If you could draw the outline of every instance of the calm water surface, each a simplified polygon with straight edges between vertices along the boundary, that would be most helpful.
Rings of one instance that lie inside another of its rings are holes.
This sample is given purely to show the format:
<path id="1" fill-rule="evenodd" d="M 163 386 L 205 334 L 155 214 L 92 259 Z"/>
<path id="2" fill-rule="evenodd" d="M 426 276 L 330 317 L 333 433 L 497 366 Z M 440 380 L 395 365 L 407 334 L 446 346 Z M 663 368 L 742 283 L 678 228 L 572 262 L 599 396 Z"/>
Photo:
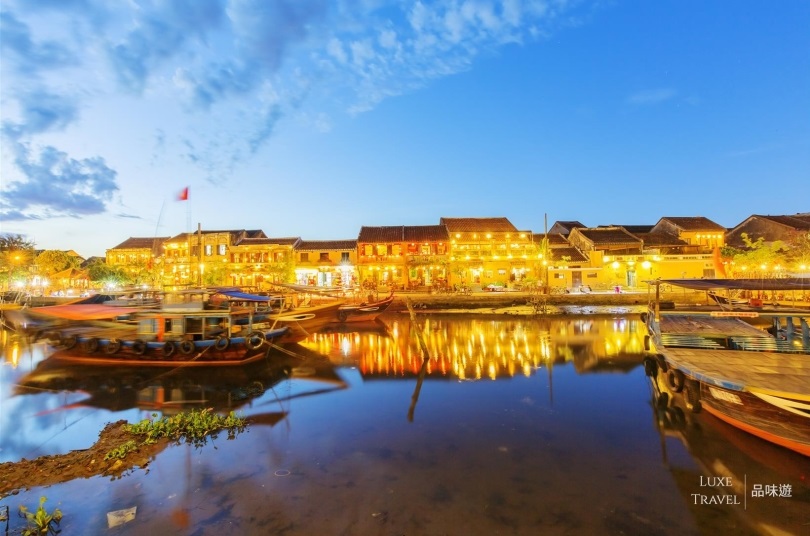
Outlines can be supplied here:
<path id="1" fill-rule="evenodd" d="M 810 534 L 810 460 L 736 431 L 706 415 L 682 411 L 676 396 L 670 407 L 656 407 L 655 379 L 647 377 L 642 365 L 643 327 L 636 317 L 589 316 L 548 318 L 419 316 L 420 331 L 430 359 L 424 367 L 418 335 L 406 315 L 385 317 L 383 323 L 320 333 L 250 369 L 206 372 L 80 369 L 54 365 L 44 344 L 31 345 L 4 331 L 0 372 L 0 462 L 89 447 L 107 422 L 174 413 L 188 407 L 212 407 L 219 411 L 233 410 L 258 422 L 230 442 L 222 436 L 200 448 L 187 445 L 171 446 L 159 453 L 146 469 L 135 469 L 118 480 L 100 477 L 25 491 L 0 500 L 15 513 L 21 503 L 33 509 L 43 495 L 64 513 L 63 534 L 506 535 L 545 534 Z M 107 512 L 138 507 L 133 521 L 109 528 Z M 754 486 L 781 491 L 777 496 L 751 497 Z M 12 516 L 11 527 L 21 527 L 20 520 Z"/>

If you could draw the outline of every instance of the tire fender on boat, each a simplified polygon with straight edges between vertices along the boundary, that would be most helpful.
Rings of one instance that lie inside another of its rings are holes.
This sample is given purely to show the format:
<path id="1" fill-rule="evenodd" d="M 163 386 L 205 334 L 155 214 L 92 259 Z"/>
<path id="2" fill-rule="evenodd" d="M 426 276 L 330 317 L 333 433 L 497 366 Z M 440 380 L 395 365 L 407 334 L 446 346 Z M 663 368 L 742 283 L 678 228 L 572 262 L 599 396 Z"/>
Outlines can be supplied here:
<path id="1" fill-rule="evenodd" d="M 177 351 L 177 347 L 173 342 L 169 341 L 163 345 L 163 353 L 165 357 L 172 357 L 175 353 Z"/>
<path id="2" fill-rule="evenodd" d="M 230 339 L 226 336 L 219 336 L 215 341 L 214 346 L 216 350 L 222 351 L 226 350 L 230 344 Z"/>
<path id="3" fill-rule="evenodd" d="M 115 354 L 119 352 L 122 346 L 121 341 L 116 339 L 110 339 L 108 343 L 104 348 L 104 352 L 109 355 Z"/>
<path id="4" fill-rule="evenodd" d="M 646 377 L 653 377 L 657 375 L 658 369 L 658 363 L 653 359 L 648 357 L 643 360 Z"/>
<path id="5" fill-rule="evenodd" d="M 193 341 L 189 340 L 183 340 L 179 345 L 179 349 L 182 354 L 187 355 L 191 354 L 195 348 Z"/>
<path id="6" fill-rule="evenodd" d="M 146 342 L 140 339 L 136 339 L 132 345 L 132 349 L 134 353 L 138 355 L 142 355 L 146 352 L 147 348 Z"/>
<path id="7" fill-rule="evenodd" d="M 47 335 L 46 336 L 46 337 L 52 345 L 57 346 L 58 346 L 62 344 L 62 338 L 60 333 L 56 331 L 45 334 Z"/>
<path id="8" fill-rule="evenodd" d="M 675 392 L 679 393 L 683 390 L 685 379 L 683 372 L 679 370 L 675 369 L 670 369 L 667 373 L 667 379 L 669 387 Z"/>
<path id="9" fill-rule="evenodd" d="M 100 346 L 99 339 L 94 337 L 92 337 L 86 341 L 86 348 L 88 352 L 93 353 L 97 352 Z"/>
<path id="10" fill-rule="evenodd" d="M 648 352 L 651 350 L 651 340 L 649 335 L 645 335 L 643 340 L 644 342 L 644 350 Z"/>
<path id="11" fill-rule="evenodd" d="M 348 316 L 348 312 L 344 310 L 339 310 L 338 313 L 338 318 L 340 322 L 344 322 L 347 320 Z"/>
<path id="12" fill-rule="evenodd" d="M 71 349 L 75 347 L 78 341 L 77 337 L 74 335 L 68 335 L 63 338 L 63 344 L 65 349 Z"/>
<path id="13" fill-rule="evenodd" d="M 249 349 L 254 350 L 259 348 L 263 344 L 264 340 L 263 333 L 259 332 L 251 332 L 245 339 L 245 344 Z"/>

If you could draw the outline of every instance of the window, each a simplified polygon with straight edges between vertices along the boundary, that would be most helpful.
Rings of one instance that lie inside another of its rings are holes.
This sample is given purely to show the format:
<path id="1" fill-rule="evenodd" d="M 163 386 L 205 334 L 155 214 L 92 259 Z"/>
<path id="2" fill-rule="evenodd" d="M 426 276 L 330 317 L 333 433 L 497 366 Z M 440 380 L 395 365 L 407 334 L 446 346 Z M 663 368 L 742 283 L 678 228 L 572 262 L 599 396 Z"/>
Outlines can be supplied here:
<path id="1" fill-rule="evenodd" d="M 303 262 L 308 262 L 309 260 L 309 254 L 304 252 L 300 253 L 300 261 Z"/>
<path id="2" fill-rule="evenodd" d="M 327 252 L 321 252 L 319 258 L 319 262 L 329 262 L 330 260 L 329 253 Z"/>
<path id="3" fill-rule="evenodd" d="M 217 254 L 221 256 L 226 254 L 226 249 L 227 249 L 225 244 L 219 244 L 218 246 L 218 250 Z"/>
<path id="4" fill-rule="evenodd" d="M 207 244 L 203 247 L 205 247 L 205 256 L 211 256 L 213 252 L 213 246 L 209 244 Z"/>
<path id="5" fill-rule="evenodd" d="M 401 244 L 394 244 L 392 248 L 392 254 L 396 256 L 400 256 L 402 252 Z"/>
<path id="6" fill-rule="evenodd" d="M 346 263 L 350 262 L 350 253 L 348 252 L 342 252 L 341 255 L 341 261 L 342 263 Z"/>
<path id="7" fill-rule="evenodd" d="M 386 255 L 388 250 L 387 245 L 388 244 L 378 244 L 376 247 L 377 253 L 375 253 L 379 256 L 384 256 Z"/>

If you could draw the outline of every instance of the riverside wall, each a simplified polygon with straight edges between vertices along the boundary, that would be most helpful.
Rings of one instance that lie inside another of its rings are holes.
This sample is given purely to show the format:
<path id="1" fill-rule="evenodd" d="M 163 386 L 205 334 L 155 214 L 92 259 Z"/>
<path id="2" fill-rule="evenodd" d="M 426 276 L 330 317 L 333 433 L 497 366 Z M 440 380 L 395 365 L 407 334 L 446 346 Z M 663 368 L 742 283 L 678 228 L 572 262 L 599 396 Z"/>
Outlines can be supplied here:
<path id="1" fill-rule="evenodd" d="M 396 294 L 395 300 L 389 308 L 388 312 L 400 312 L 408 310 L 408 300 L 414 308 L 422 312 L 454 310 L 502 309 L 512 307 L 517 307 L 541 303 L 558 309 L 562 307 L 626 307 L 635 309 L 645 307 L 654 296 L 645 291 L 631 292 L 633 291 L 619 293 L 581 293 L 544 295 L 521 292 L 477 292 L 470 295 L 454 295 L 411 292 L 400 292 Z M 687 291 L 680 290 L 661 294 L 661 304 L 686 305 L 711 305 L 705 292 Z"/>

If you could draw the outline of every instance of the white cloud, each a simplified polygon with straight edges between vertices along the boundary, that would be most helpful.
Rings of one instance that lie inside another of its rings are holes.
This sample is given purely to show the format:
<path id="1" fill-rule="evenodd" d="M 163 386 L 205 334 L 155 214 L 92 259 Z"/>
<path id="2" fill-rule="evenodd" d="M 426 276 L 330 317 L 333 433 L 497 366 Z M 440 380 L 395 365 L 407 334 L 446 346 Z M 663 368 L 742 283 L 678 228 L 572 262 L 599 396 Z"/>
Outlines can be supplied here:
<path id="1" fill-rule="evenodd" d="M 646 90 L 637 92 L 629 96 L 626 100 L 627 103 L 637 105 L 645 105 L 656 104 L 673 99 L 677 94 L 677 90 L 670 88 L 658 88 L 660 89 Z"/>

